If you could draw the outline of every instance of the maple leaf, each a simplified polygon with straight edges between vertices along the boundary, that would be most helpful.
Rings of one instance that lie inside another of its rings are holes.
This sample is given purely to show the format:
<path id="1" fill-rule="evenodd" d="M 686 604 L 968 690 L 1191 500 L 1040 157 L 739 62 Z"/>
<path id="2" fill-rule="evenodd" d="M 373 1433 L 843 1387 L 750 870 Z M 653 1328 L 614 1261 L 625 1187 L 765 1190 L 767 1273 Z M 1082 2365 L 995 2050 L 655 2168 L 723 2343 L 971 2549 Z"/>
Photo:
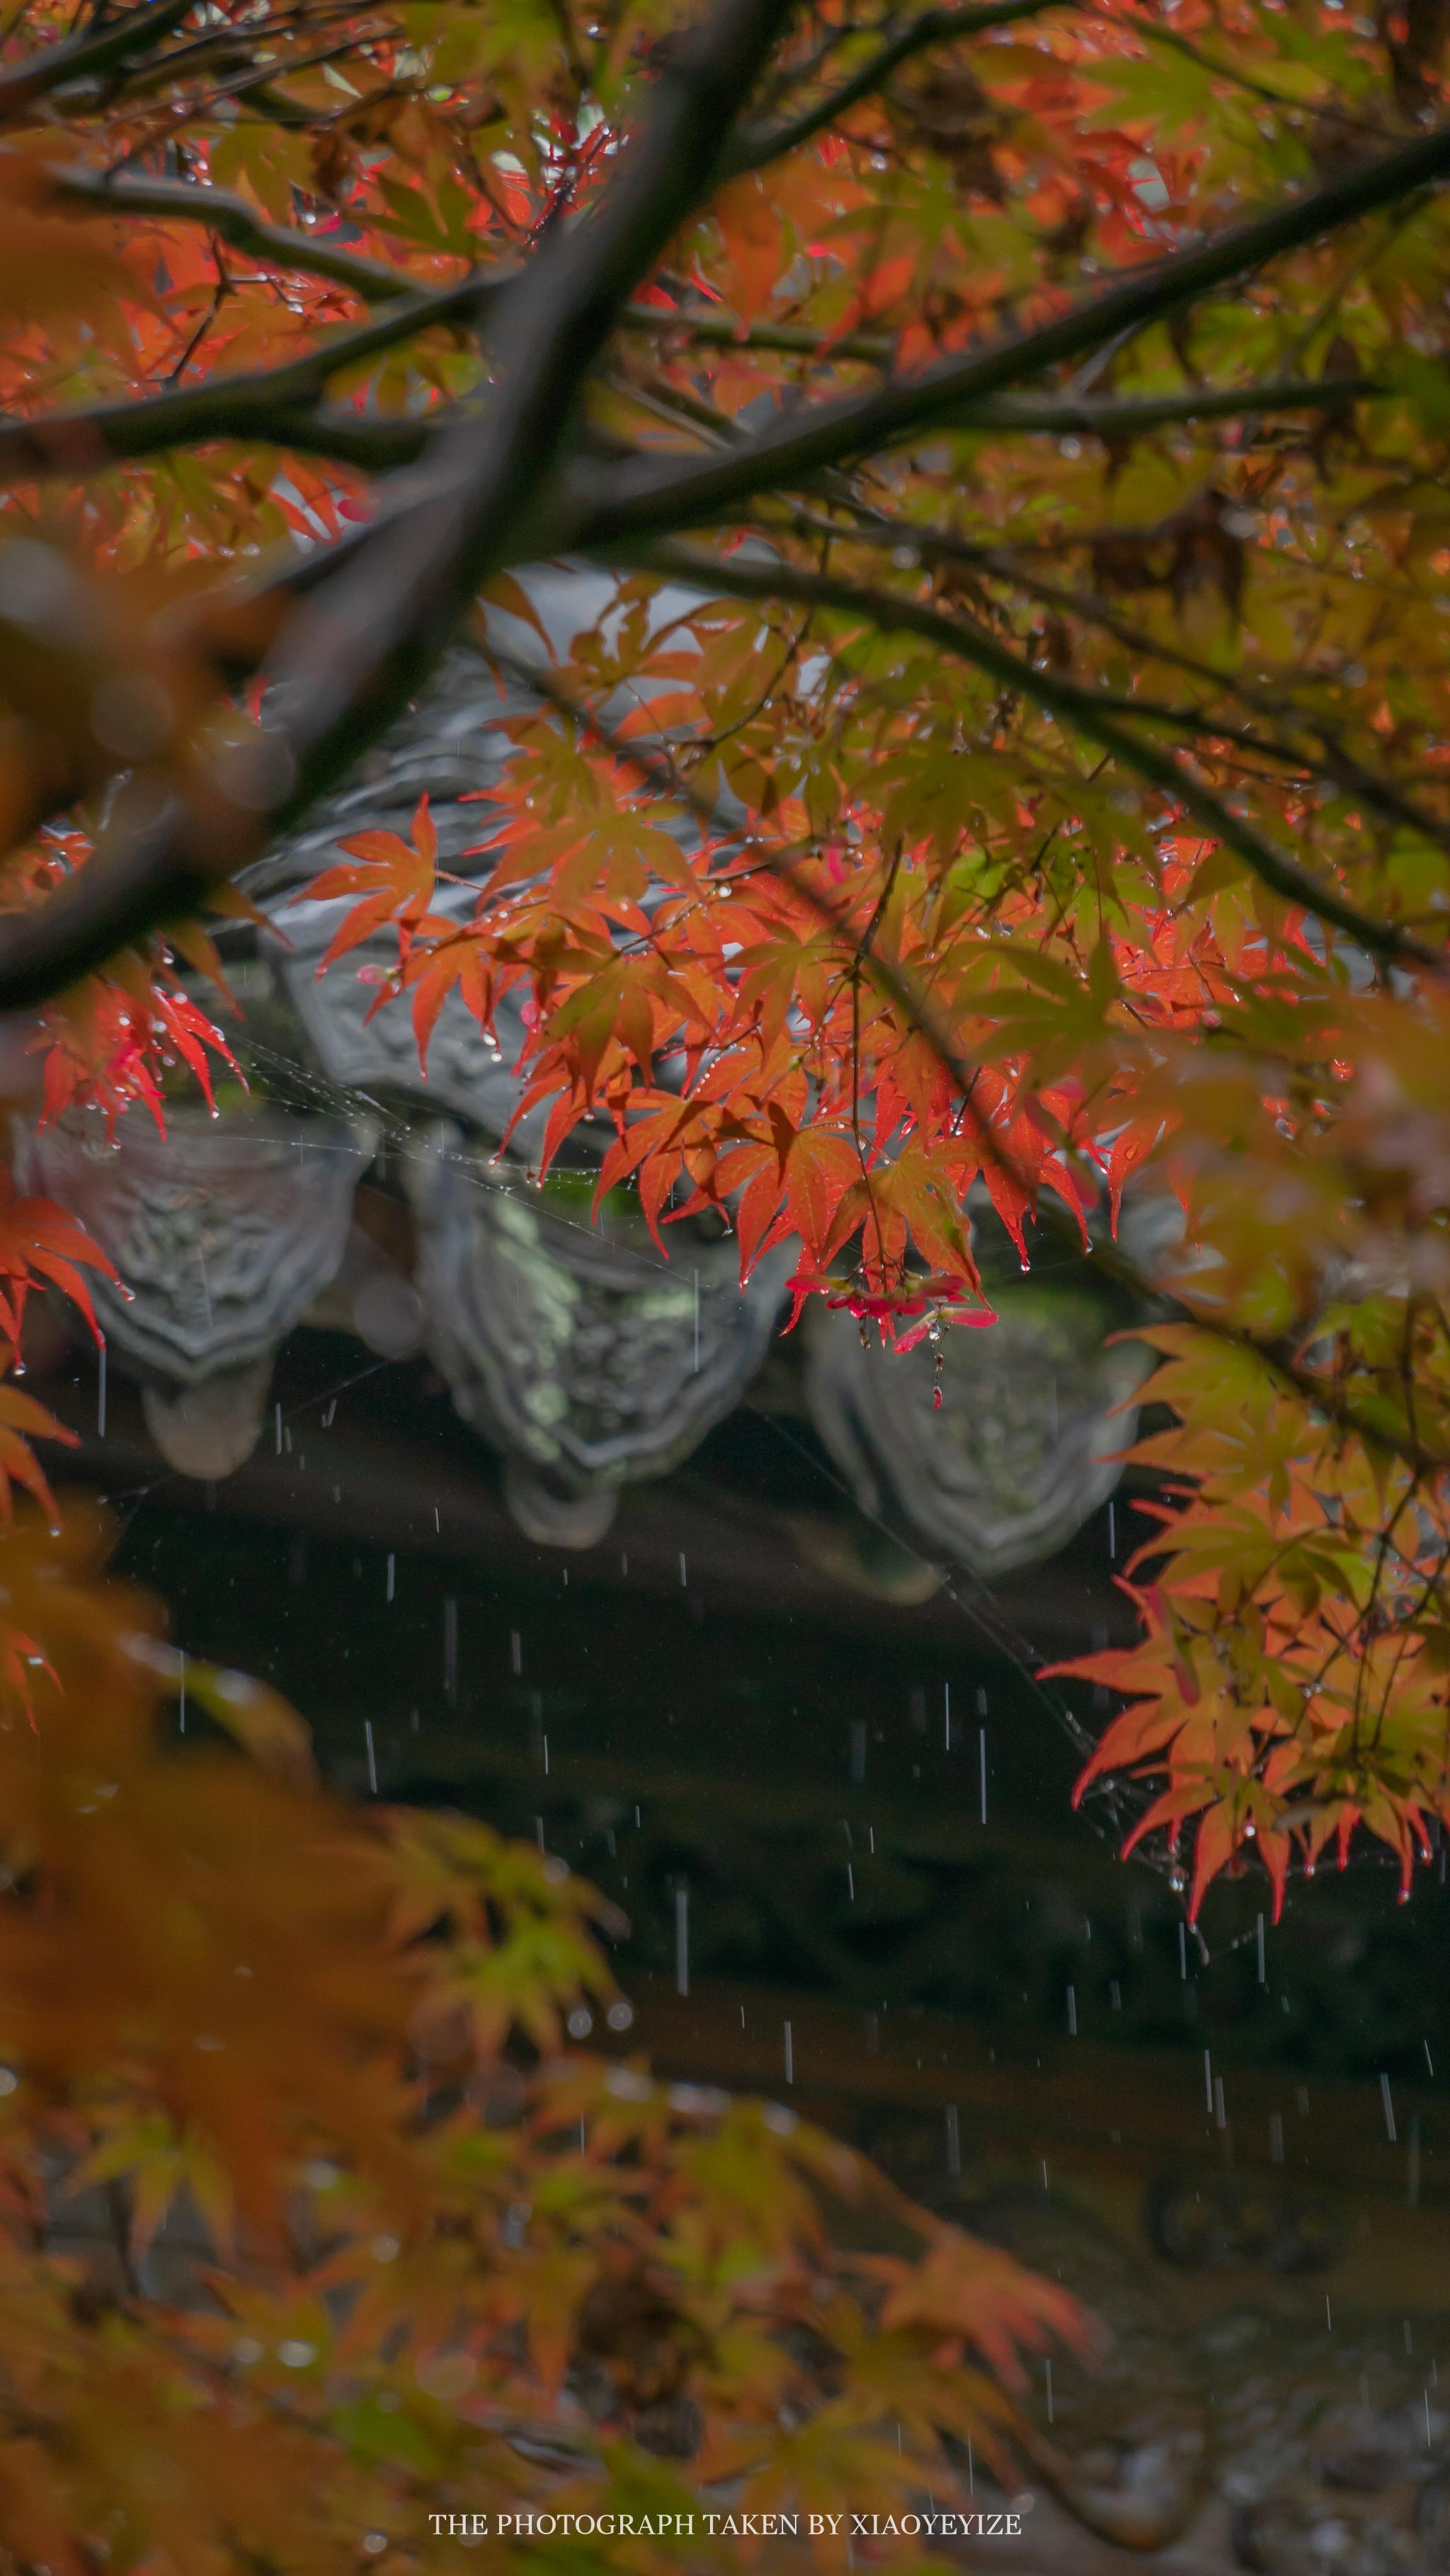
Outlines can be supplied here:
<path id="1" fill-rule="evenodd" d="M 437 837 L 425 791 L 415 810 L 409 839 L 387 830 L 369 830 L 348 836 L 340 843 L 355 864 L 334 866 L 323 871 L 292 900 L 328 901 L 354 895 L 359 897 L 333 935 L 316 970 L 319 975 L 342 956 L 390 926 L 397 929 L 400 966 L 405 962 L 414 937 L 428 915 L 436 885 Z"/>
<path id="2" fill-rule="evenodd" d="M 881 2312 L 884 2327 L 923 2326 L 946 2342 L 972 2346 L 1009 2386 L 1024 2385 L 1023 2355 L 1044 2351 L 1056 2339 L 1079 2351 L 1092 2349 L 1098 2329 L 1074 2296 L 1030 2271 L 1005 2251 L 975 2242 L 954 2229 L 936 2236 L 921 2264 L 889 2285 Z"/>
<path id="3" fill-rule="evenodd" d="M 0 1332 L 9 1343 L 12 1363 L 21 1338 L 26 1297 L 34 1287 L 48 1283 L 59 1288 L 76 1304 L 97 1340 L 99 1333 L 84 1270 L 96 1269 L 115 1282 L 118 1276 L 108 1257 L 69 1212 L 50 1199 L 17 1194 L 12 1174 L 0 1167 Z"/>

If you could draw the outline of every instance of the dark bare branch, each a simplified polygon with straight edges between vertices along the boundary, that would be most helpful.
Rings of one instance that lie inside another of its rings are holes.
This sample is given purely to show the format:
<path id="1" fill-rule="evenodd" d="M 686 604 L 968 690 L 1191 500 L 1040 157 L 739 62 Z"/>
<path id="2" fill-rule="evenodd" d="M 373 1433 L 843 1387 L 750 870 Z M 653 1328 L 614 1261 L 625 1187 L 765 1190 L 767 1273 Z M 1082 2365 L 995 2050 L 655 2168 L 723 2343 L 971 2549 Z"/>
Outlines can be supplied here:
<path id="1" fill-rule="evenodd" d="M 243 254 L 304 274 L 330 278 L 372 304 L 416 295 L 418 282 L 405 272 L 355 253 L 314 230 L 303 231 L 267 221 L 245 198 L 227 191 L 187 181 L 116 176 L 72 166 L 58 168 L 51 174 L 55 200 L 61 206 L 131 221 L 139 216 L 200 225 Z"/>
<path id="2" fill-rule="evenodd" d="M 884 631 L 907 632 L 985 672 L 997 686 L 1012 690 L 1162 791 L 1201 825 L 1206 834 L 1237 854 L 1252 874 L 1280 899 L 1330 924 L 1382 962 L 1412 963 L 1441 977 L 1450 970 L 1446 956 L 1393 925 L 1370 918 L 1279 850 L 1165 748 L 1128 730 L 1118 715 L 1105 713 L 1095 693 L 1035 667 L 975 620 L 874 588 L 778 564 L 716 558 L 684 546 L 663 543 L 630 550 L 628 560 L 705 594 L 769 602 L 787 601 L 839 614 Z"/>
<path id="3" fill-rule="evenodd" d="M 103 404 L 29 421 L 0 420 L 0 487 L 58 476 L 70 481 L 126 461 L 153 457 L 172 449 L 232 440 L 321 456 L 381 473 L 414 461 L 426 450 L 431 416 L 370 417 L 338 407 L 319 407 L 309 396 L 306 373 L 300 397 L 286 382 L 275 386 L 267 376 L 209 382 L 139 402 Z"/>
<path id="4" fill-rule="evenodd" d="M 129 10 L 122 18 L 99 33 L 64 41 L 45 49 L 0 72 L 0 124 L 11 122 L 42 98 L 82 80 L 116 76 L 133 58 L 148 52 L 188 16 L 195 0 L 149 0 L 149 5 Z"/>
<path id="5" fill-rule="evenodd" d="M 47 476 L 74 477 L 177 448 L 235 439 L 290 449 L 383 474 L 415 462 L 457 427 L 464 408 L 450 403 L 416 415 L 364 415 L 316 400 L 329 375 L 375 351 L 379 343 L 346 346 L 339 338 L 285 370 L 209 382 L 146 399 L 114 401 L 24 421 L 0 418 L 0 487 Z M 1368 378 L 1326 384 L 1314 381 L 1204 396 L 1181 395 L 1095 404 L 1002 399 L 973 406 L 959 426 L 1000 434 L 1062 434 L 1073 431 L 1119 438 L 1182 419 L 1329 408 L 1385 390 Z M 500 290 L 493 273 L 463 286 L 462 304 L 408 312 L 393 296 L 389 338 L 400 339 L 439 322 L 468 318 L 486 308 Z M 659 316 L 639 307 L 639 317 L 657 325 Z"/>
<path id="6" fill-rule="evenodd" d="M 77 211 L 122 217 L 146 216 L 203 227 L 243 253 L 302 274 L 329 278 L 353 291 L 366 303 L 379 303 L 418 293 L 418 281 L 407 273 L 337 245 L 319 231 L 270 223 L 237 194 L 194 182 L 154 178 L 117 177 L 71 165 L 50 173 L 56 202 Z M 630 331 L 721 345 L 758 347 L 811 355 L 819 345 L 819 334 L 802 327 L 759 320 L 743 336 L 733 318 L 716 310 L 640 305 L 627 307 L 619 320 Z M 894 344 L 888 335 L 855 333 L 832 342 L 831 359 L 851 358 L 879 365 L 889 364 Z M 501 266 L 491 273 L 498 293 L 522 272 Z"/>
<path id="7" fill-rule="evenodd" d="M 1172 393 L 1117 398 L 1001 396 L 970 405 L 956 425 L 966 428 L 1124 439 L 1171 425 L 1299 411 L 1346 411 L 1356 402 L 1384 397 L 1392 388 L 1372 377 L 1347 376 L 1339 378 L 1298 379 L 1237 387 L 1186 387 Z"/>
<path id="8" fill-rule="evenodd" d="M 430 294 L 394 298 L 375 319 L 329 335 L 296 359 L 246 375 L 221 376 L 141 400 L 106 403 L 26 421 L 0 420 L 0 482 L 91 471 L 125 459 L 227 437 L 261 438 L 325 453 L 347 453 L 360 461 L 396 463 L 406 459 L 383 439 L 365 458 L 357 433 L 370 427 L 360 416 L 350 432 L 344 415 L 336 417 L 330 443 L 307 437 L 305 415 L 337 373 L 366 361 L 429 328 L 475 322 L 499 294 L 496 274 L 483 270 Z"/>
<path id="9" fill-rule="evenodd" d="M 1181 732 L 1234 743 L 1311 778 L 1326 779 L 1386 819 L 1414 831 L 1432 844 L 1450 851 L 1450 823 L 1420 803 L 1403 785 L 1360 762 L 1319 714 L 1301 707 L 1288 695 L 1252 685 L 1214 668 L 1128 619 L 1100 596 L 1043 579 L 1008 545 L 982 544 L 930 525 L 895 520 L 833 492 L 837 506 L 850 509 L 852 538 L 871 547 L 908 548 L 925 565 L 964 564 L 1111 637 L 1146 663 L 1157 662 L 1186 673 L 1208 693 L 1204 705 L 1168 710 L 1143 699 L 1122 700 L 1100 690 L 1094 703 L 1177 725 Z M 799 507 L 778 523 L 762 514 L 758 522 L 769 535 L 783 525 L 793 533 L 837 536 L 843 533 L 840 523 L 817 511 Z M 1302 736 L 1297 743 L 1236 726 L 1214 706 L 1226 700 Z"/>
<path id="10" fill-rule="evenodd" d="M 921 52 L 1038 15 L 1063 0 L 986 0 L 980 7 L 930 9 L 897 29 L 859 69 L 826 97 L 792 117 L 746 129 L 724 157 L 720 176 L 727 179 L 744 175 L 790 153 L 829 128 L 859 103 L 880 92 L 896 70 Z"/>
<path id="11" fill-rule="evenodd" d="M 1124 331 L 1141 329 L 1301 245 L 1450 177 L 1449 124 L 1381 157 L 1358 164 L 1314 191 L 1288 197 L 1198 247 L 1117 277 L 1043 326 L 1001 336 L 916 376 L 791 415 L 727 458 L 630 469 L 598 501 L 587 532 L 589 544 L 718 521 L 763 490 L 789 486 L 958 418 L 970 407 L 1063 363 L 1081 359 Z"/>

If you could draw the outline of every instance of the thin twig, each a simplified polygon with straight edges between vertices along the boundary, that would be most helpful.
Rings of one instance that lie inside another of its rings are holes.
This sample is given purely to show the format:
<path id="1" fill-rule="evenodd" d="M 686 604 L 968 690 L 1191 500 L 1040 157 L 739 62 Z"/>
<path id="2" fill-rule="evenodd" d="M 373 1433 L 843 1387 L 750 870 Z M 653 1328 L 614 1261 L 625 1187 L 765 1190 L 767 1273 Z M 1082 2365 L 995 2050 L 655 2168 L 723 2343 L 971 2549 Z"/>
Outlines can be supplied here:
<path id="1" fill-rule="evenodd" d="M 1337 928 L 1379 960 L 1414 964 L 1441 979 L 1450 971 L 1450 959 L 1392 924 L 1373 919 L 1276 848 L 1165 749 L 1126 730 L 1117 716 L 1104 713 L 1096 693 L 1038 669 L 979 623 L 876 588 L 798 570 L 784 563 L 765 565 L 704 555 L 682 545 L 616 549 L 616 559 L 659 572 L 706 594 L 753 600 L 791 599 L 856 618 L 883 631 L 910 632 L 942 651 L 972 663 L 1002 687 L 1026 697 L 1165 793 L 1238 857 L 1272 893 Z"/>

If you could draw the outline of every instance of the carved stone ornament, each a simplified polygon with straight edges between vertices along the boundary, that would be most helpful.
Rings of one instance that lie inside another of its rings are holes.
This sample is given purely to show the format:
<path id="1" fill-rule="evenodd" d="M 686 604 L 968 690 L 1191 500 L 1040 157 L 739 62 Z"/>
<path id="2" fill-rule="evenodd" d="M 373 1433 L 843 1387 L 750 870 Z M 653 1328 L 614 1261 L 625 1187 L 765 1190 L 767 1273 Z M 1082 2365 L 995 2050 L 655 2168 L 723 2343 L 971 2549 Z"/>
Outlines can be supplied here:
<path id="1" fill-rule="evenodd" d="M 407 839 L 419 796 L 427 792 L 441 870 L 468 874 L 494 823 L 489 805 L 476 801 L 500 776 L 513 746 L 501 720 L 526 702 L 518 697 L 501 702 L 496 679 L 474 650 L 462 647 L 449 654 L 414 709 L 295 837 L 243 879 L 274 925 L 269 959 L 323 1072 L 338 1086 L 367 1094 L 385 1090 L 458 1117 L 495 1139 L 507 1130 L 523 1087 L 511 1071 L 525 1038 L 518 1000 L 506 997 L 497 1014 L 494 1048 L 456 992 L 445 1001 L 430 1042 L 426 1077 L 421 1070 L 408 997 L 390 1001 L 370 1018 L 379 976 L 397 962 L 396 936 L 385 932 L 344 955 L 319 979 L 317 968 L 351 901 L 293 901 L 290 891 L 342 858 L 341 841 L 361 830 L 394 830 Z M 576 574 L 557 579 L 532 575 L 527 586 L 548 629 L 562 644 L 609 596 L 608 580 Z M 477 901 L 477 883 L 439 884 L 433 910 L 446 918 L 468 919 Z M 548 1112 L 540 1108 L 515 1130 L 514 1150 L 525 1160 L 538 1156 Z M 613 1130 L 586 1121 L 575 1134 L 579 1145 L 605 1152 Z M 537 658 L 538 644 L 522 629 L 523 641 Z"/>
<path id="2" fill-rule="evenodd" d="M 1090 1292 L 1030 1278 L 988 1291 L 1000 1320 L 984 1330 L 944 1328 L 944 1368 L 936 1381 L 930 1345 L 893 1354 L 843 1310 L 823 1310 L 811 1317 L 806 1389 L 815 1426 L 866 1515 L 909 1537 L 936 1563 L 954 1562 L 987 1579 L 1039 1562 L 1060 1550 L 1119 1483 L 1113 1456 L 1135 1436 L 1133 1397 L 1152 1361 L 1143 1344 L 1106 1342 L 1104 1308 Z M 939 1382 L 943 1404 L 933 1410 L 933 1389 Z"/>
<path id="3" fill-rule="evenodd" d="M 317 971 L 330 941 L 351 908 L 350 899 L 274 906 L 273 920 L 291 945 L 276 952 L 274 966 L 324 1073 L 339 1087 L 363 1093 L 394 1090 L 460 1116 L 495 1137 L 503 1135 L 523 1087 L 509 1069 L 524 1035 L 516 1008 L 506 1002 L 499 1014 L 500 1047 L 491 1047 L 475 1018 L 455 992 L 444 1003 L 430 1042 L 426 1076 L 421 1067 L 408 996 L 397 997 L 375 1012 L 378 976 L 396 963 L 397 945 L 393 935 L 377 936 L 341 957 L 320 977 Z M 470 889 L 441 889 L 437 910 L 465 918 L 477 899 Z"/>
<path id="4" fill-rule="evenodd" d="M 425 1306 L 429 1350 L 448 1381 L 459 1414 L 502 1450 L 509 1463 L 505 1490 L 519 1524 L 540 1543 L 586 1548 L 603 1538 L 618 1487 L 669 1473 L 735 1407 L 763 1356 L 784 1283 L 783 1255 L 767 1261 L 741 1293 L 734 1242 L 682 1242 L 667 1265 L 642 1229 L 594 1228 L 583 1191 L 575 1214 L 490 1169 L 443 1127 L 428 1158 L 409 1167 L 419 1231 L 418 1284 Z"/>
<path id="5" fill-rule="evenodd" d="M 165 1135 L 138 1109 L 121 1120 L 110 1143 L 101 1119 L 79 1114 L 26 1140 L 23 1151 L 26 1183 L 72 1210 L 113 1262 L 131 1296 L 94 1277 L 95 1309 L 110 1352 L 140 1380 L 149 1427 L 167 1461 L 189 1475 L 219 1476 L 240 1465 L 255 1444 L 276 1349 L 337 1270 L 348 1238 L 354 1192 L 375 1146 L 371 1132 L 342 1120 L 290 1117 L 270 1108 L 246 1108 L 217 1119 L 185 1104 L 168 1109 Z"/>

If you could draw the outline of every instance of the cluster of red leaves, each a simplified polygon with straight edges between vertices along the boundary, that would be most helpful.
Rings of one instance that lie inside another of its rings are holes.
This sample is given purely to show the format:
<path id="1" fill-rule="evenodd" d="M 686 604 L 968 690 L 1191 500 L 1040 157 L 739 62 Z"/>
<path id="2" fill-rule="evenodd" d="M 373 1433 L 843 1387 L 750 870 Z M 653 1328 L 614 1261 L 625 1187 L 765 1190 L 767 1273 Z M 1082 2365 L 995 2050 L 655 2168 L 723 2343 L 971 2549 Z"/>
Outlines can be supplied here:
<path id="1" fill-rule="evenodd" d="M 1357 1825 L 1394 1852 L 1405 1896 L 1417 1862 L 1431 1857 L 1430 1820 L 1450 1831 L 1450 1375 L 1450 1259 L 1437 1088 L 1450 1031 L 1444 994 L 1431 992 L 1413 1008 L 1341 992 L 1268 1064 L 1250 1047 L 1247 1015 L 1238 1015 L 1215 1062 L 1197 1067 L 1199 1133 L 1181 1115 L 1164 1151 L 1186 1213 L 1185 1244 L 1167 1275 L 1205 1321 L 1142 1328 L 1165 1359 L 1146 1390 L 1178 1417 L 1128 1454 L 1163 1479 L 1169 1499 L 1150 1508 L 1154 1526 L 1124 1581 L 1145 1632 L 1133 1649 L 1083 1657 L 1059 1669 L 1122 1695 L 1127 1705 L 1104 1731 L 1077 1793 L 1108 1771 L 1158 1785 L 1129 1841 L 1163 1830 L 1175 1855 L 1186 1838 L 1191 1916 L 1220 1869 L 1239 1874 L 1254 1854 L 1271 1878 L 1277 1914 L 1291 1866 L 1311 1877 L 1328 1846 L 1345 1867 Z M 1205 1149 L 1205 1134 L 1231 1134 L 1233 1158 Z M 1219 1255 L 1205 1284 L 1198 1247 L 1207 1241 Z M 1155 1095 L 1166 1121 L 1170 1087 L 1160 1074 Z"/>
<path id="2" fill-rule="evenodd" d="M 1024 1103 L 1010 1077 L 982 1069 L 964 1118 L 956 1084 L 928 1039 L 871 986 L 867 935 L 914 965 L 937 928 L 912 910 L 933 892 L 919 865 L 895 868 L 896 897 L 878 903 L 875 868 L 740 853 L 697 833 L 692 848 L 637 799 L 616 763 L 572 755 L 554 728 L 530 726 L 505 786 L 491 794 L 497 829 L 476 855 L 490 860 L 472 918 L 461 923 L 432 913 L 436 840 L 423 800 L 410 839 L 375 831 L 346 840 L 352 863 L 328 870 L 307 889 L 313 899 L 355 898 L 318 971 L 388 926 L 398 930 L 397 964 L 378 979 L 373 1009 L 409 993 L 422 1064 L 443 1003 L 456 994 L 489 1033 L 506 994 L 524 997 L 523 1089 L 514 1122 L 547 1103 L 540 1176 L 585 1121 L 606 1115 L 616 1132 L 599 1166 L 596 1196 L 633 1182 L 650 1231 L 709 1210 L 738 1236 L 742 1282 L 775 1244 L 799 1243 L 798 1299 L 819 1292 L 873 1318 L 987 1323 L 963 1208 L 979 1175 L 1026 1263 L 1025 1225 L 1043 1187 L 1057 1192 L 1081 1225 L 1092 1194 L 1072 1156 L 1075 1105 L 1071 1080 Z M 834 1279 L 829 1265 L 854 1245 L 851 1273 Z"/>
<path id="3" fill-rule="evenodd" d="M 76 1304 L 94 1334 L 98 1330 L 84 1271 L 89 1268 L 115 1275 L 109 1260 L 68 1212 L 46 1197 L 18 1194 L 9 1172 L 0 1167 L 0 1374 L 6 1377 L 18 1367 L 27 1298 L 37 1289 L 58 1288 Z M 38 1436 L 74 1445 L 76 1437 L 57 1422 L 49 1410 L 11 1383 L 0 1383 L 0 1525 L 10 1526 L 14 1484 L 21 1484 L 53 1519 L 55 1502 L 30 1442 Z M 15 1652 L 29 1650 L 28 1638 L 21 1649 L 7 1649 L 13 1680 Z"/>

